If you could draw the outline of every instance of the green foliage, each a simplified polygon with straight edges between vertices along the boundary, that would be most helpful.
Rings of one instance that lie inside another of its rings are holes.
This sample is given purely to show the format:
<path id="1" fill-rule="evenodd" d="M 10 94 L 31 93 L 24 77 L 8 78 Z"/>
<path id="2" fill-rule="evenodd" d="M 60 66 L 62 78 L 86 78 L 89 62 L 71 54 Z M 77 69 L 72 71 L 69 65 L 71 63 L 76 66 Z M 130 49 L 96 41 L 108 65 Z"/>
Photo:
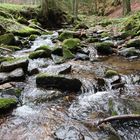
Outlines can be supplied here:
<path id="1" fill-rule="evenodd" d="M 69 59 L 74 58 L 74 54 L 69 50 L 65 48 L 63 50 L 63 55 L 64 59 Z"/>

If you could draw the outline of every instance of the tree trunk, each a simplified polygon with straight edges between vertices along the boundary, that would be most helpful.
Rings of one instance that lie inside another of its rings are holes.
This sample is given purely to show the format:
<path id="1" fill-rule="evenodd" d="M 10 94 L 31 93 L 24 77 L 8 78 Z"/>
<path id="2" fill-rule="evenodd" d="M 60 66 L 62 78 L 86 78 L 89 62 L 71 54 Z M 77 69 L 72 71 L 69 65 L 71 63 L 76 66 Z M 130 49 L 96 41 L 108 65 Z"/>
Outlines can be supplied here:
<path id="1" fill-rule="evenodd" d="M 48 12 L 48 0 L 42 0 L 41 5 L 41 13 L 44 18 L 47 18 Z"/>
<path id="2" fill-rule="evenodd" d="M 124 16 L 130 13 L 131 11 L 131 4 L 130 0 L 123 0 L 123 14 Z"/>
<path id="3" fill-rule="evenodd" d="M 78 18 L 78 0 L 73 0 L 73 11 L 74 19 L 77 20 Z"/>

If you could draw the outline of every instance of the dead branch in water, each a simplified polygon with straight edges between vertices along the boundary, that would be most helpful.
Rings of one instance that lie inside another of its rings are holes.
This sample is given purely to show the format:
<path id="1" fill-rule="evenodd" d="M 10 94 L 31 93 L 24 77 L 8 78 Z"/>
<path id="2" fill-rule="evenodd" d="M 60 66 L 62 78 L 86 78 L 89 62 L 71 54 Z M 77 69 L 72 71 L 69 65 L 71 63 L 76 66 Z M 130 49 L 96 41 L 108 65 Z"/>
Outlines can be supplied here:
<path id="1" fill-rule="evenodd" d="M 126 115 L 118 115 L 106 118 L 98 122 L 98 125 L 102 125 L 100 124 L 110 122 L 118 120 L 123 121 L 137 120 L 140 120 L 140 115 L 130 114 Z"/>

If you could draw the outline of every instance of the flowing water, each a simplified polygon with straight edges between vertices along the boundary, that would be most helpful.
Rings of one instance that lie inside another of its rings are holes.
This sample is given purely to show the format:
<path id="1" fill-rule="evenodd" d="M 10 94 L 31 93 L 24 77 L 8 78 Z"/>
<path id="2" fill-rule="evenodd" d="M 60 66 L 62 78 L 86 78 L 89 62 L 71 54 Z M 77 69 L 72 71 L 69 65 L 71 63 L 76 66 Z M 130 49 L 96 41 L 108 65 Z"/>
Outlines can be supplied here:
<path id="1" fill-rule="evenodd" d="M 96 124 L 99 120 L 113 115 L 130 114 L 140 114 L 140 60 L 135 60 L 131 61 L 117 56 L 112 56 L 108 57 L 95 58 L 99 61 L 90 61 L 70 60 L 63 65 L 72 65 L 72 72 L 67 76 L 74 77 L 80 79 L 83 85 L 82 86 L 81 91 L 76 94 L 74 93 L 65 94 L 55 90 L 48 90 L 37 88 L 35 80 L 36 76 L 31 76 L 26 78 L 25 86 L 20 99 L 22 101 L 22 105 L 20 105 L 9 115 L 5 116 L 2 120 L 0 127 L 0 140 L 69 140 L 136 140 L 140 140 L 140 121 L 118 122 L 113 122 L 110 127 L 108 125 L 101 128 L 97 127 Z M 30 54 L 28 53 L 33 51 L 37 48 L 42 45 L 47 45 L 55 47 L 51 40 L 57 38 L 58 35 L 55 31 L 53 35 L 45 35 L 37 38 L 34 42 L 31 48 L 20 51 L 18 51 L 12 55 L 16 57 L 26 57 Z M 39 58 L 41 59 L 29 60 L 29 69 L 38 68 L 42 72 L 47 71 L 48 73 L 53 71 L 46 68 L 56 65 L 51 59 Z M 119 78 L 116 76 L 110 79 L 106 78 L 102 79 L 106 69 L 111 68 L 117 70 L 121 76 L 121 80 L 125 86 L 118 88 L 113 88 L 112 82 Z M 54 99 L 49 101 L 48 97 L 53 94 L 57 94 L 59 98 Z M 104 85 L 100 85 L 97 79 L 97 77 L 103 80 L 105 84 Z M 57 73 L 58 69 L 57 68 L 52 72 Z M 97 57 L 96 55 L 93 57 Z"/>

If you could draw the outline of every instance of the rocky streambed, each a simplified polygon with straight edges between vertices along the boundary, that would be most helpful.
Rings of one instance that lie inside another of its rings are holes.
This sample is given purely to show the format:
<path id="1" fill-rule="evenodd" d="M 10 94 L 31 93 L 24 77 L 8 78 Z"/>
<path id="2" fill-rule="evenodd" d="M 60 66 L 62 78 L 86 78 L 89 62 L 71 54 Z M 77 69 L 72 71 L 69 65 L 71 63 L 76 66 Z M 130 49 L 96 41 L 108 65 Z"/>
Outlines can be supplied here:
<path id="1" fill-rule="evenodd" d="M 118 119 L 97 125 L 100 121 L 111 116 L 132 115 L 138 115 L 140 111 L 140 42 L 138 38 L 134 38 L 127 41 L 123 38 L 123 34 L 112 36 L 107 35 L 106 31 L 102 30 L 88 29 L 83 30 L 71 31 L 66 31 L 60 30 L 49 35 L 43 35 L 36 37 L 35 41 L 30 41 L 31 47 L 22 49 L 11 53 L 7 49 L 2 52 L 2 59 L 0 67 L 0 139 L 5 140 L 23 140 L 27 139 L 34 140 L 103 140 L 140 140 L 140 125 L 139 118 L 137 117 L 133 119 Z"/>

